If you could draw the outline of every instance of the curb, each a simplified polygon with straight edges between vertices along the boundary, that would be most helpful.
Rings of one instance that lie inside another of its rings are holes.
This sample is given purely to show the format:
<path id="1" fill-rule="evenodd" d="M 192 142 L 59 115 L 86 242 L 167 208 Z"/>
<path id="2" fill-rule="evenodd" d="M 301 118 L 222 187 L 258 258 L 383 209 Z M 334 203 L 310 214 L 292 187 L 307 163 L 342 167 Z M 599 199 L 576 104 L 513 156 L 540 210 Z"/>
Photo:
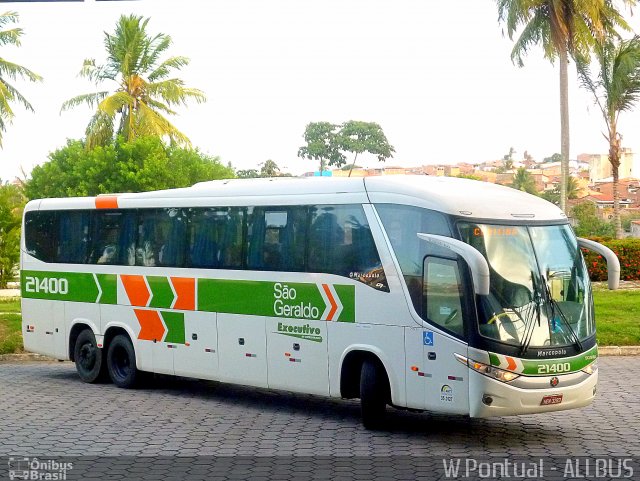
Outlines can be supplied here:
<path id="1" fill-rule="evenodd" d="M 599 356 L 636 356 L 640 355 L 640 346 L 598 346 L 598 352 Z"/>
<path id="2" fill-rule="evenodd" d="M 40 354 L 30 353 L 21 353 L 19 354 L 8 354 L 0 355 L 0 362 L 17 362 L 40 361 L 48 361 L 50 362 L 57 361 L 57 359 L 46 356 Z"/>

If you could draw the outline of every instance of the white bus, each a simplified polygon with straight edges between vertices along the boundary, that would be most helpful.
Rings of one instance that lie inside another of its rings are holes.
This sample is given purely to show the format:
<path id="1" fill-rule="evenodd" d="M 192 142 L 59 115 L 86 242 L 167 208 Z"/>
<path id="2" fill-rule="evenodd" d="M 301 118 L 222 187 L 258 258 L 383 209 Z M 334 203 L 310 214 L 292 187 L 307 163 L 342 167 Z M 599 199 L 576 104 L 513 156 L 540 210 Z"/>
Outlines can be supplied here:
<path id="1" fill-rule="evenodd" d="M 576 238 L 563 212 L 548 202 L 512 189 L 471 180 L 417 176 L 392 176 L 343 179 L 259 179 L 204 182 L 189 188 L 144 193 L 30 201 L 25 209 L 22 241 L 21 277 L 24 349 L 75 362 L 81 380 L 92 383 L 108 376 L 118 387 L 133 388 L 144 371 L 343 398 L 360 398 L 365 427 L 380 425 L 387 406 L 482 417 L 556 411 L 589 405 L 597 390 L 597 351 L 592 293 L 580 245 L 600 252 L 608 261 L 611 289 L 616 287 L 620 267 L 614 253 L 599 244 Z"/>

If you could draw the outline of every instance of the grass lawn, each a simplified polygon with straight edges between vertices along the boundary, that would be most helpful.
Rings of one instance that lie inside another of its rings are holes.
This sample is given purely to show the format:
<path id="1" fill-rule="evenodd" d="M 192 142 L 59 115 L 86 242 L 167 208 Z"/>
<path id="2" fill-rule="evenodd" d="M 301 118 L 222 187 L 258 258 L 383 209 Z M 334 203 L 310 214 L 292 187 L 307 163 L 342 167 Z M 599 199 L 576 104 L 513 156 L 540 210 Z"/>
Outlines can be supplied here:
<path id="1" fill-rule="evenodd" d="M 0 299 L 0 354 L 18 353 L 23 351 L 23 347 L 21 331 L 20 298 L 9 298 L 7 299 Z"/>
<path id="2" fill-rule="evenodd" d="M 620 290 L 616 291 L 600 290 L 594 290 L 594 299 L 596 316 L 597 336 L 598 344 L 603 346 L 610 345 L 622 346 L 627 345 L 640 346 L 640 290 Z"/>

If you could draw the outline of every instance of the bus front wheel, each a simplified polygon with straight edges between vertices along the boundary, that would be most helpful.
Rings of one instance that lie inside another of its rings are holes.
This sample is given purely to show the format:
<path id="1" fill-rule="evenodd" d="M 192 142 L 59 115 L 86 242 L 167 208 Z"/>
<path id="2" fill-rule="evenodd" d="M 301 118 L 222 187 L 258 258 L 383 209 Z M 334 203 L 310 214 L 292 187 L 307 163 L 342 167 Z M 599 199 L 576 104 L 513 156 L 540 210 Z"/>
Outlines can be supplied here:
<path id="1" fill-rule="evenodd" d="M 369 359 L 365 359 L 362 365 L 360 380 L 360 388 L 361 414 L 363 426 L 368 429 L 377 429 L 383 426 L 385 418 L 386 409 L 386 405 L 389 399 L 389 387 L 385 371 L 381 364 Z"/>
<path id="2" fill-rule="evenodd" d="M 114 384 L 121 388 L 131 388 L 135 387 L 139 377 L 139 372 L 136 367 L 136 361 L 135 352 L 132 344 L 127 336 L 121 334 L 114 337 L 109 345 L 107 355 L 107 363 L 109 375 Z"/>
<path id="3" fill-rule="evenodd" d="M 88 383 L 95 383 L 103 380 L 106 376 L 105 364 L 103 361 L 103 352 L 97 345 L 95 337 L 93 333 L 89 328 L 81 331 L 76 340 L 74 348 L 74 359 L 77 371 L 82 381 Z"/>

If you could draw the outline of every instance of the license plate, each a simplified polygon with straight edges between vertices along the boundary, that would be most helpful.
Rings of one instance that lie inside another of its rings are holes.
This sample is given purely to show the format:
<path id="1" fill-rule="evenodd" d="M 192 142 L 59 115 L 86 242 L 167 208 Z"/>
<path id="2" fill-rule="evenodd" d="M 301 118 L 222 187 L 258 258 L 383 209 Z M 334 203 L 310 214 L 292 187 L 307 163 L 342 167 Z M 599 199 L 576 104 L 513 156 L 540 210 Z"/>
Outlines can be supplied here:
<path id="1" fill-rule="evenodd" d="M 562 401 L 563 397 L 562 393 L 558 395 L 552 395 L 544 396 L 541 401 L 541 405 L 549 405 L 560 404 Z"/>

